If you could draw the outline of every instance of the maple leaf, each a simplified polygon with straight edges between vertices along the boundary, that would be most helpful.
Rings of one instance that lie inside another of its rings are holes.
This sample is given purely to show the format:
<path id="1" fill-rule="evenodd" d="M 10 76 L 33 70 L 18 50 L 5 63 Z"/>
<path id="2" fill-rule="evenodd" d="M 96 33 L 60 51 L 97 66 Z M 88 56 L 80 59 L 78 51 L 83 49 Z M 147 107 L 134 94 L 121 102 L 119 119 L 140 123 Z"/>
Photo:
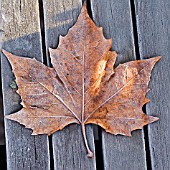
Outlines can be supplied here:
<path id="1" fill-rule="evenodd" d="M 117 56 L 116 52 L 110 50 L 112 43 L 112 39 L 105 39 L 102 32 L 102 28 L 97 27 L 90 18 L 87 12 L 86 6 L 84 5 L 76 23 L 69 31 L 65 37 L 60 36 L 58 48 L 49 50 L 53 68 L 49 68 L 38 61 L 34 59 L 18 57 L 4 50 L 3 51 L 12 66 L 18 87 L 17 93 L 21 96 L 23 108 L 19 111 L 5 117 L 18 122 L 33 130 L 33 135 L 44 134 L 51 134 L 62 129 L 69 124 L 74 123 L 81 124 L 82 128 L 82 132 L 89 157 L 94 156 L 90 150 L 87 142 L 85 130 L 85 124 L 96 124 L 102 127 L 108 132 L 112 134 L 120 134 L 130 136 L 132 131 L 136 129 L 140 129 L 145 125 L 158 120 L 158 118 L 145 115 L 142 110 L 142 106 L 149 101 L 145 96 L 148 90 L 148 83 L 150 79 L 151 71 L 153 67 L 160 57 L 157 57 L 145 60 L 133 61 L 121 64 L 114 70 L 113 67 Z"/>

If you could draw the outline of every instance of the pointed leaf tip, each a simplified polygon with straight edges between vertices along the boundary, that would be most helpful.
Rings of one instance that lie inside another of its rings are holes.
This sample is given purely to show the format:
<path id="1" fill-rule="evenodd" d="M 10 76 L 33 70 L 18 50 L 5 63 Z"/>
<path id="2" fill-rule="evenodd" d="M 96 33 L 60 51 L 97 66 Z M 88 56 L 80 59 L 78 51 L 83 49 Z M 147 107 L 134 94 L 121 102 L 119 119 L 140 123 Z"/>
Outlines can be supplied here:
<path id="1" fill-rule="evenodd" d="M 14 120 L 12 115 L 14 114 L 9 114 L 11 115 L 6 115 L 4 116 L 5 118 L 10 120 Z"/>
<path id="2" fill-rule="evenodd" d="M 157 56 L 156 58 L 155 56 L 155 60 L 156 62 L 159 61 L 161 58 L 161 56 Z"/>
<path id="3" fill-rule="evenodd" d="M 12 54 L 7 51 L 3 49 L 1 50 L 3 54 L 7 57 L 9 55 L 10 55 Z"/>
<path id="4" fill-rule="evenodd" d="M 2 52 L 9 61 L 10 61 L 14 58 L 12 57 L 16 57 L 16 56 L 9 52 L 3 49 L 2 48 Z"/>
<path id="5" fill-rule="evenodd" d="M 157 63 L 161 58 L 161 56 L 157 56 L 157 57 L 150 58 L 147 60 L 151 60 L 155 63 Z"/>
<path id="6" fill-rule="evenodd" d="M 158 121 L 160 119 L 157 117 L 153 117 L 153 122 Z"/>
<path id="7" fill-rule="evenodd" d="M 87 10 L 87 0 L 84 0 L 84 2 L 82 8 L 86 8 Z"/>
<path id="8" fill-rule="evenodd" d="M 160 119 L 157 117 L 151 116 L 147 116 L 146 124 L 147 123 L 148 124 L 158 121 Z"/>

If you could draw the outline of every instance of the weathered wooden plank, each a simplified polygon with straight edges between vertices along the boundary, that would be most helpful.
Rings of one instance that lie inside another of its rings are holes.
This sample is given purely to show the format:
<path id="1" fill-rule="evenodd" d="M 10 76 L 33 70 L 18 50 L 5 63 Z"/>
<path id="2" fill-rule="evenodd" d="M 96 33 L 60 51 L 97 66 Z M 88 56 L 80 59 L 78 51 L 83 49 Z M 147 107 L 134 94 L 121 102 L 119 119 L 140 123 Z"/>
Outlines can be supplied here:
<path id="1" fill-rule="evenodd" d="M 5 144 L 4 135 L 4 128 L 3 115 L 3 111 L 2 104 L 3 106 L 2 101 L 2 92 L 1 90 L 0 101 L 0 145 L 4 145 Z M 2 37 L 3 33 L 2 28 L 2 20 L 1 9 L 1 5 L 0 7 L 0 49 L 1 51 L 2 41 Z"/>
<path id="2" fill-rule="evenodd" d="M 5 145 L 4 131 L 4 124 L 3 117 L 4 119 L 3 115 L 3 111 L 2 104 L 3 106 L 2 101 L 2 95 L 0 95 L 0 145 Z"/>
<path id="3" fill-rule="evenodd" d="M 113 42 L 112 49 L 118 52 L 118 58 L 117 63 L 123 63 L 130 60 L 135 60 L 135 53 L 133 35 L 132 21 L 131 12 L 130 1 L 128 0 L 121 1 L 113 0 L 92 0 L 91 3 L 92 9 L 92 13 L 94 20 L 98 26 L 102 26 L 104 34 L 106 38 L 112 38 Z M 102 133 L 102 137 L 104 168 L 106 170 L 120 170 L 124 169 L 137 170 L 144 170 L 146 169 L 144 141 L 143 132 L 139 130 L 132 133 L 132 137 L 116 136 L 107 133 L 103 131 Z"/>
<path id="4" fill-rule="evenodd" d="M 153 170 L 166 170 L 170 169 L 170 135 L 169 131 L 170 127 L 170 93 L 169 89 L 170 85 L 170 42 L 170 34 L 169 30 L 170 26 L 170 11 L 169 13 L 170 5 L 170 0 L 135 0 L 136 15 L 137 23 L 137 27 L 139 42 L 139 49 L 141 58 L 148 58 L 154 56 L 160 55 L 163 57 L 160 61 L 155 67 L 152 74 L 152 78 L 149 86 L 150 90 L 147 96 L 151 101 L 147 104 L 146 109 L 148 115 L 154 115 L 159 117 L 160 119 L 158 122 L 148 126 L 149 145 L 151 156 L 151 165 Z"/>
<path id="5" fill-rule="evenodd" d="M 3 48 L 17 55 L 24 56 L 29 56 L 37 58 L 40 61 L 42 61 L 42 57 L 41 40 L 40 30 L 38 0 L 19 0 L 21 1 L 13 0 L 1 0 L 0 5 L 1 5 L 2 23 L 2 28 L 4 31 L 3 42 Z M 7 153 L 7 169 L 10 170 L 41 170 L 50 170 L 48 139 L 47 135 L 35 136 L 31 136 L 31 130 L 26 129 L 22 126 L 15 122 L 9 120 L 5 120 L 6 145 Z M 13 89 L 9 86 L 14 79 L 10 65 L 2 53 L 1 55 L 2 79 L 3 90 L 3 94 L 4 110 L 5 115 L 9 114 L 18 110 L 21 108 L 20 104 L 20 97 L 15 93 L 16 89 Z"/>
<path id="6" fill-rule="evenodd" d="M 91 159 L 87 158 L 86 154 L 86 150 L 83 142 L 81 130 L 80 126 L 76 125 L 71 125 L 60 131 L 55 133 L 52 138 L 53 142 L 54 167 L 56 170 L 61 169 L 67 170 L 74 169 L 96 169 L 95 166 L 95 158 Z M 47 55 L 49 59 L 48 53 L 48 49 L 49 47 L 54 48 L 56 48 L 58 43 L 58 39 L 59 35 L 66 35 L 68 31 L 69 28 L 74 24 L 76 20 L 78 15 L 79 15 L 82 4 L 82 0 L 66 0 L 68 1 L 62 0 L 53 0 L 49 1 L 47 0 L 43 0 L 44 6 L 45 29 L 46 39 Z M 88 126 L 87 129 L 88 136 L 88 140 L 90 144 L 91 149 L 94 151 L 93 133 L 91 126 Z"/>

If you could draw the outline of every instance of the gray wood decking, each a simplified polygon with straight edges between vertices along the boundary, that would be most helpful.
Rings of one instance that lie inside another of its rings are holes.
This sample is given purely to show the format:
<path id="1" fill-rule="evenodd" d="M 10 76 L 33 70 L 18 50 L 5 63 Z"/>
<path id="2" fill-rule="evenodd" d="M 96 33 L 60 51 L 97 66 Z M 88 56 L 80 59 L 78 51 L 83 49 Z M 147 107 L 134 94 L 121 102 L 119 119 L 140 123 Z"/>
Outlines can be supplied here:
<path id="1" fill-rule="evenodd" d="M 31 130 L 27 129 L 15 122 L 9 120 L 5 120 L 6 149 L 7 153 L 7 164 L 8 170 L 87 170 L 103 169 L 108 170 L 170 170 L 170 164 L 170 89 L 169 91 L 170 83 L 170 29 L 170 0 L 88 0 L 88 8 L 92 18 L 98 26 L 103 27 L 103 31 L 106 38 L 113 38 L 112 50 L 117 51 L 118 57 L 117 64 L 132 60 L 148 58 L 159 55 L 163 56 L 159 63 L 155 66 L 149 86 L 150 90 L 146 96 L 151 100 L 144 108 L 148 115 L 155 115 L 161 119 L 157 122 L 148 126 L 143 130 L 138 130 L 132 133 L 132 137 L 116 136 L 107 133 L 99 128 L 99 140 L 94 142 L 94 135 L 92 125 L 87 126 L 88 140 L 93 151 L 97 153 L 96 157 L 90 159 L 86 157 L 86 152 L 82 138 L 81 129 L 78 125 L 70 125 L 63 130 L 55 133 L 50 138 L 45 135 L 31 136 Z M 3 48 L 8 51 L 20 56 L 30 57 L 34 57 L 50 67 L 50 62 L 48 50 L 49 47 L 53 48 L 57 47 L 59 35 L 66 35 L 69 29 L 75 22 L 82 6 L 82 0 L 12 0 L 0 0 L 0 30 L 4 31 L 3 36 L 0 35 L 3 42 Z M 16 111 L 21 108 L 20 104 L 20 97 L 15 93 L 16 89 L 12 89 L 10 85 L 15 79 L 10 66 L 5 57 L 1 53 L 1 65 L 2 87 L 4 115 L 9 114 Z M 2 126 L 0 123 L 0 136 Z M 95 143 L 101 143 L 95 147 Z"/>
<path id="2" fill-rule="evenodd" d="M 132 17 L 131 10 L 130 1 L 112 1 L 92 0 L 92 12 L 94 20 L 98 26 L 102 26 L 104 34 L 106 38 L 112 37 L 113 40 L 112 49 L 113 50 L 117 51 L 118 55 L 117 64 L 126 62 L 131 60 L 135 60 L 136 56 L 134 42 L 134 38 L 132 22 Z M 102 134 L 103 154 L 104 164 L 104 168 L 108 170 L 114 170 L 131 169 L 146 170 L 146 160 L 145 155 L 144 140 L 143 131 L 139 130 L 132 133 L 134 134 L 130 138 L 123 136 L 116 136 L 106 133 L 103 129 Z"/>
<path id="3" fill-rule="evenodd" d="M 170 169 L 170 89 L 170 28 L 170 0 L 135 0 L 135 4 L 136 12 L 138 38 L 139 46 L 140 58 L 142 59 L 154 56 L 161 55 L 162 57 L 161 61 L 157 65 L 153 71 L 151 80 L 150 85 L 150 90 L 147 96 L 150 100 L 146 107 L 146 111 L 148 115 L 154 115 L 159 117 L 161 119 L 156 123 L 148 126 L 149 148 L 151 160 L 151 166 L 153 170 L 166 170 Z"/>
<path id="4" fill-rule="evenodd" d="M 4 42 L 3 44 L 3 48 L 16 54 L 17 55 L 34 57 L 40 61 L 43 61 L 41 40 L 40 27 L 39 12 L 38 7 L 39 5 L 37 0 L 25 1 L 21 1 L 1 0 L 1 12 L 3 17 L 3 21 L 2 28 L 5 32 L 3 38 Z M 5 120 L 6 149 L 7 151 L 7 170 L 18 170 L 41 169 L 45 169 L 50 170 L 49 144 L 47 135 L 31 136 L 31 131 L 27 129 L 12 121 Z M 11 71 L 11 68 L 5 57 L 1 55 L 2 81 L 3 97 L 4 113 L 5 115 L 16 111 L 20 108 L 20 98 L 15 91 L 17 90 L 10 87 L 11 82 L 15 80 L 13 75 Z"/>

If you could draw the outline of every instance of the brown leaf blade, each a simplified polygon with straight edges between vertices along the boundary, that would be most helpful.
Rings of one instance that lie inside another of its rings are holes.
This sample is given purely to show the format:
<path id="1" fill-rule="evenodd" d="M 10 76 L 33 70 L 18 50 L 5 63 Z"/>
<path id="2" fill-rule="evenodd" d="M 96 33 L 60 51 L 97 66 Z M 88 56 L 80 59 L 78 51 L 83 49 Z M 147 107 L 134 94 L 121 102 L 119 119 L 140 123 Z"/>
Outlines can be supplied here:
<path id="1" fill-rule="evenodd" d="M 53 68 L 48 67 L 39 62 L 34 59 L 18 57 L 4 50 L 3 52 L 9 61 L 13 69 L 18 87 L 17 93 L 21 96 L 23 108 L 19 111 L 5 117 L 18 122 L 33 130 L 33 135 L 42 134 L 51 134 L 62 129 L 69 124 L 74 123 L 81 124 L 84 141 L 89 157 L 94 156 L 89 147 L 85 131 L 85 124 L 96 124 L 102 127 L 108 132 L 116 135 L 119 134 L 130 136 L 132 130 L 140 129 L 145 125 L 158 120 L 158 118 L 145 115 L 142 110 L 143 105 L 150 101 L 144 97 L 148 90 L 148 85 L 153 67 L 160 57 L 157 57 L 145 60 L 133 61 L 122 64 L 115 68 L 113 68 L 117 55 L 115 51 L 110 51 L 112 40 L 105 39 L 102 32 L 102 28 L 97 27 L 89 17 L 85 4 L 75 25 L 69 31 L 65 37 L 60 37 L 58 48 L 49 50 Z"/>
<path id="2" fill-rule="evenodd" d="M 32 135 L 45 134 L 51 135 L 53 133 L 57 131 L 62 129 L 69 124 L 73 123 L 77 123 L 76 119 L 75 118 L 68 115 L 61 115 L 56 114 L 56 110 L 54 113 L 54 108 L 46 110 L 41 108 L 24 108 L 19 111 L 13 114 L 5 116 L 7 117 L 5 118 L 19 122 L 19 123 L 24 125 L 27 128 L 29 128 L 33 130 L 33 131 Z M 49 114 L 50 112 L 50 116 Z M 51 126 L 48 126 L 49 125 Z"/>
<path id="3" fill-rule="evenodd" d="M 153 122 L 159 119 L 156 117 L 148 116 L 143 113 L 142 109 L 143 105 L 147 103 L 149 100 L 145 98 L 145 96 L 148 90 L 148 84 L 150 79 L 151 71 L 156 63 L 161 57 L 156 57 L 150 59 L 138 61 L 134 61 L 130 62 L 120 65 L 115 69 L 115 73 L 108 83 L 104 84 L 102 88 L 102 92 L 99 97 L 94 98 L 94 103 L 92 102 L 87 105 L 86 113 L 88 113 L 86 119 L 87 120 L 86 124 L 91 123 L 98 124 L 108 132 L 116 135 L 120 134 L 128 136 L 131 136 L 131 131 L 138 129 L 140 129 L 145 125 Z M 90 111 L 91 113 L 89 117 Z"/>
<path id="4" fill-rule="evenodd" d="M 64 37 L 60 36 L 59 40 L 59 44 L 57 49 L 50 49 L 50 55 L 52 64 L 65 86 L 68 90 L 75 102 L 75 104 L 80 111 L 78 114 L 79 119 L 84 122 L 84 105 L 87 99 L 86 95 L 89 91 L 89 87 L 95 83 L 97 83 L 93 79 L 95 73 L 94 72 L 99 61 L 106 64 L 108 58 L 107 54 L 112 45 L 112 41 L 110 38 L 109 40 L 105 39 L 102 32 L 102 28 L 97 27 L 88 15 L 85 3 L 80 14 L 77 21 L 73 27 L 69 30 L 68 34 Z"/>
<path id="5" fill-rule="evenodd" d="M 17 121 L 18 122 L 33 130 L 33 134 L 47 134 L 49 135 L 53 133 L 58 130 L 60 130 L 69 124 L 74 123 L 79 123 L 72 112 L 74 112 L 71 105 L 71 101 L 66 91 L 63 87 L 59 80 L 56 78 L 56 74 L 54 70 L 33 59 L 19 57 L 11 54 L 3 50 L 3 52 L 8 59 L 11 65 L 16 77 L 16 82 L 18 86 L 17 92 L 21 97 L 22 101 L 23 109 L 18 112 L 11 115 L 6 116 L 6 118 Z M 64 99 L 67 102 L 63 102 Z M 69 107 L 65 106 L 69 105 Z"/>

